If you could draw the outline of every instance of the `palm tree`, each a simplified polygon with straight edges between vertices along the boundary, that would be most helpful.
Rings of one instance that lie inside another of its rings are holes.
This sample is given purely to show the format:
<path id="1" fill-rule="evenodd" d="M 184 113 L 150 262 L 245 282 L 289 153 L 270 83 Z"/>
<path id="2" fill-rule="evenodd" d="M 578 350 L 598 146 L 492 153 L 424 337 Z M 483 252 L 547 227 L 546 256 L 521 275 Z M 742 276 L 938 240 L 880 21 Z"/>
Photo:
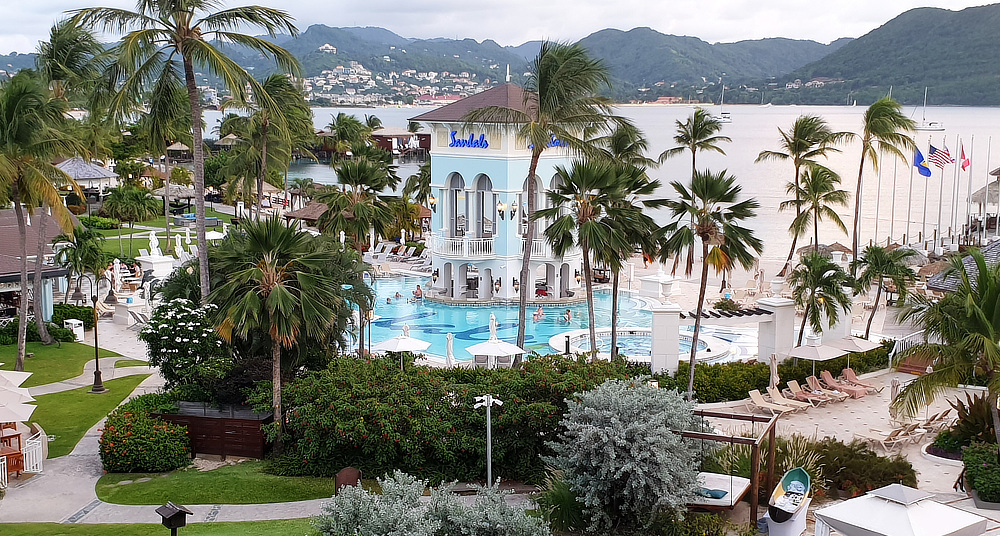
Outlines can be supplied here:
<path id="1" fill-rule="evenodd" d="M 317 222 L 320 229 L 335 234 L 342 230 L 350 237 L 356 250 L 362 251 L 366 245 L 369 232 L 374 232 L 378 236 L 385 236 L 386 227 L 393 221 L 393 214 L 386 200 L 379 195 L 391 180 L 382 164 L 363 158 L 354 161 L 344 160 L 337 162 L 336 168 L 340 188 L 333 187 L 322 193 L 317 194 L 317 199 L 327 205 L 328 209 Z"/>
<path id="2" fill-rule="evenodd" d="M 373 114 L 372 115 L 364 114 L 364 121 L 365 125 L 368 129 L 370 133 L 374 131 L 382 128 L 383 124 L 380 118 L 379 118 Z"/>
<path id="3" fill-rule="evenodd" d="M 697 108 L 685 122 L 675 121 L 676 134 L 673 139 L 678 145 L 661 153 L 659 157 L 660 163 L 673 156 L 679 155 L 686 151 L 691 153 L 691 171 L 692 181 L 696 174 L 696 159 L 698 151 L 713 151 L 725 155 L 725 151 L 718 145 L 723 142 L 732 142 L 731 138 L 716 134 L 722 130 L 722 123 L 702 108 Z M 685 275 L 689 277 L 693 273 L 694 249 L 688 249 L 688 255 L 685 267 Z M 675 259 L 672 273 L 676 273 L 678 259 Z M 695 224 L 693 218 L 691 224 Z"/>
<path id="4" fill-rule="evenodd" d="M 558 186 L 547 193 L 550 207 L 535 212 L 533 218 L 551 220 L 544 233 L 555 254 L 563 257 L 573 246 L 581 249 L 588 310 L 591 355 L 596 357 L 598 350 L 596 336 L 596 321 L 593 303 L 593 276 L 591 262 L 592 252 L 602 252 L 608 249 L 619 251 L 627 248 L 623 234 L 616 232 L 603 217 L 606 212 L 616 210 L 611 205 L 620 195 L 616 181 L 616 171 L 613 165 L 596 160 L 574 160 L 569 169 L 560 166 L 556 167 L 556 172 L 562 179 Z"/>
<path id="5" fill-rule="evenodd" d="M 535 237 L 536 173 L 539 159 L 554 137 L 578 152 L 582 152 L 587 148 L 584 140 L 587 134 L 606 127 L 614 119 L 610 100 L 597 94 L 602 85 L 610 88 L 610 80 L 607 70 L 601 61 L 592 58 L 581 44 L 566 44 L 544 41 L 532 63 L 526 83 L 521 107 L 489 106 L 469 112 L 464 118 L 466 127 L 483 126 L 501 132 L 512 132 L 531 149 L 527 183 L 525 215 L 527 222 L 520 281 L 530 281 L 530 263 L 532 243 Z M 522 347 L 525 339 L 526 311 L 529 284 L 521 284 L 519 291 L 519 303 L 517 344 Z"/>
<path id="6" fill-rule="evenodd" d="M 72 185 L 79 196 L 83 196 L 74 181 L 51 163 L 55 157 L 74 154 L 79 151 L 79 145 L 64 131 L 66 104 L 65 99 L 54 99 L 44 85 L 25 71 L 0 84 L 0 124 L 5 125 L 0 131 L 0 180 L 3 186 L 0 190 L 0 201 L 12 203 L 18 224 L 21 261 L 20 284 L 22 289 L 28 289 L 26 229 L 25 210 L 31 215 L 36 207 L 44 203 L 51 207 L 52 214 L 63 229 L 72 229 L 72 217 L 64 205 L 54 182 L 58 181 Z M 24 367 L 26 327 L 27 323 L 27 300 L 25 295 L 21 301 L 18 313 L 18 351 L 14 370 L 22 371 Z"/>
<path id="7" fill-rule="evenodd" d="M 877 288 L 873 307 L 867 323 L 864 338 L 868 338 L 874 317 L 879 305 L 883 286 L 886 279 L 890 280 L 895 286 L 898 291 L 897 303 L 904 303 L 907 287 L 916 277 L 915 271 L 906 264 L 906 260 L 916 254 L 914 250 L 906 248 L 899 248 L 891 250 L 875 245 L 866 248 L 858 259 L 852 262 L 857 265 L 853 270 L 861 270 L 857 277 L 857 287 L 867 293 L 872 283 L 877 283 Z"/>
<path id="8" fill-rule="evenodd" d="M 49 40 L 40 42 L 35 62 L 39 75 L 48 82 L 53 98 L 72 100 L 82 99 L 87 91 L 91 90 L 105 67 L 107 56 L 105 48 L 94 34 L 78 26 L 68 19 L 57 21 L 50 30 Z"/>
<path id="9" fill-rule="evenodd" d="M 135 11 L 109 7 L 87 8 L 74 11 L 73 21 L 81 26 L 96 28 L 113 33 L 125 33 L 113 54 L 119 59 L 111 76 L 122 85 L 111 101 L 110 109 L 119 114 L 132 113 L 140 95 L 153 80 L 163 77 L 166 70 L 183 74 L 190 108 L 196 209 L 196 230 L 199 252 L 200 281 L 203 299 L 207 299 L 210 289 L 208 250 L 206 238 L 204 190 L 205 186 L 201 99 L 195 74 L 195 65 L 219 77 L 234 96 L 241 97 L 252 79 L 246 71 L 217 47 L 217 43 L 229 43 L 273 57 L 280 70 L 293 73 L 298 71 L 297 61 L 288 51 L 268 40 L 238 32 L 243 29 L 260 28 L 273 38 L 281 31 L 296 36 L 298 31 L 285 11 L 258 6 L 233 7 L 214 11 L 221 4 L 215 0 L 139 0 Z"/>
<path id="10" fill-rule="evenodd" d="M 105 254 L 102 245 L 104 241 L 104 236 L 81 225 L 76 227 L 72 234 L 61 234 L 53 239 L 52 244 L 63 244 L 56 254 L 55 260 L 57 264 L 70 270 L 70 280 L 67 288 L 73 288 L 72 277 L 75 273 L 80 277 L 77 281 L 77 287 L 81 285 L 80 281 L 85 272 L 90 271 L 97 275 L 106 264 Z M 69 291 L 64 294 L 64 303 L 68 303 Z M 96 289 L 91 290 L 96 294 Z"/>
<path id="11" fill-rule="evenodd" d="M 128 186 L 121 186 L 110 190 L 104 204 L 102 210 L 111 217 L 130 224 L 131 231 L 129 235 L 129 257 L 131 257 L 135 222 L 148 220 L 156 216 L 161 205 L 146 189 Z M 122 252 L 121 240 L 119 237 L 120 252 Z"/>
<path id="12" fill-rule="evenodd" d="M 428 159 L 420 165 L 417 172 L 407 178 L 402 192 L 404 196 L 410 197 L 417 203 L 425 206 L 432 195 L 431 184 L 431 161 Z"/>
<path id="13" fill-rule="evenodd" d="M 852 299 L 844 289 L 850 282 L 850 277 L 838 264 L 818 253 L 812 253 L 803 257 L 800 265 L 789 274 L 788 279 L 796 305 L 804 308 L 803 318 L 799 334 L 797 345 L 801 346 L 807 320 L 815 333 L 823 333 L 823 318 L 827 318 L 828 326 L 832 327 L 838 322 L 840 311 L 847 312 L 851 309 Z"/>
<path id="14" fill-rule="evenodd" d="M 835 188 L 841 183 L 839 175 L 825 166 L 811 163 L 801 176 L 799 181 L 787 183 L 786 193 L 796 193 L 794 198 L 780 203 L 779 212 L 795 207 L 797 214 L 789 229 L 794 238 L 806 233 L 811 222 L 813 228 L 814 251 L 818 251 L 819 246 L 818 233 L 818 223 L 824 219 L 831 221 L 846 234 L 848 230 L 833 206 L 846 207 L 850 193 Z"/>
<path id="15" fill-rule="evenodd" d="M 815 115 L 803 115 L 797 118 L 788 132 L 778 128 L 781 139 L 779 151 L 764 150 L 759 153 L 755 162 L 770 160 L 791 161 L 794 169 L 794 187 L 791 191 L 796 191 L 796 215 L 795 219 L 799 219 L 803 207 L 799 202 L 799 182 L 804 169 L 813 164 L 821 157 L 825 158 L 829 152 L 841 152 L 832 145 L 850 137 L 850 132 L 833 132 L 824 119 Z M 779 275 L 783 276 L 790 267 L 799 234 L 793 232 L 793 239 L 786 262 Z"/>
<path id="16" fill-rule="evenodd" d="M 273 412 L 276 425 L 275 448 L 280 454 L 282 448 L 281 373 L 281 350 L 295 347 L 302 336 L 306 336 L 320 340 L 327 340 L 337 320 L 338 305 L 342 300 L 335 289 L 340 289 L 340 283 L 327 275 L 328 265 L 335 262 L 335 254 L 331 250 L 319 247 L 310 234 L 286 227 L 277 217 L 249 222 L 241 226 L 237 240 L 241 247 L 219 248 L 214 268 L 227 275 L 227 281 L 209 296 L 208 302 L 218 305 L 217 331 L 225 340 L 232 341 L 234 336 L 246 339 L 254 331 L 266 332 L 271 342 Z"/>
<path id="17" fill-rule="evenodd" d="M 365 143 L 369 138 L 371 130 L 361 121 L 355 116 L 340 112 L 336 116 L 332 116 L 331 124 L 326 125 L 331 134 L 323 139 L 324 146 L 329 147 L 338 155 L 342 157 L 354 146 Z"/>
<path id="18" fill-rule="evenodd" d="M 894 408 L 910 415 L 929 404 L 947 388 L 954 388 L 961 384 L 971 384 L 974 377 L 985 377 L 988 402 L 996 432 L 1000 440 L 1000 415 L 997 408 L 1000 391 L 1000 295 L 1000 265 L 987 263 L 981 251 L 973 249 L 970 255 L 972 262 L 966 265 L 963 258 L 953 257 L 950 269 L 952 276 L 958 279 L 958 288 L 937 302 L 916 294 L 911 297 L 911 303 L 901 314 L 901 320 L 909 320 L 925 330 L 925 343 L 914 346 L 901 355 L 900 360 L 914 355 L 926 358 L 933 363 L 933 367 L 906 385 L 893 403 Z"/>
<path id="19" fill-rule="evenodd" d="M 662 263 L 671 255 L 677 255 L 696 246 L 696 239 L 700 241 L 703 259 L 698 302 L 692 341 L 698 341 L 710 266 L 714 267 L 717 273 L 731 269 L 738 264 L 748 270 L 753 264 L 755 255 L 762 251 L 763 245 L 751 230 L 740 225 L 742 221 L 754 217 L 759 204 L 752 198 L 740 201 L 741 187 L 736 184 L 736 177 L 724 170 L 715 174 L 708 170 L 695 173 L 688 187 L 676 180 L 670 183 L 681 199 L 671 199 L 664 202 L 674 220 L 657 233 L 663 237 L 660 246 L 659 256 Z M 692 401 L 694 396 L 693 384 L 697 350 L 697 344 L 692 344 L 687 398 Z"/>
<path id="20" fill-rule="evenodd" d="M 257 218 L 260 218 L 263 195 L 263 187 L 268 169 L 286 170 L 291 157 L 293 138 L 299 138 L 303 129 L 312 134 L 311 114 L 299 88 L 286 75 L 274 74 L 259 83 L 253 82 L 252 98 L 228 101 L 223 106 L 224 110 L 234 108 L 249 114 L 246 124 L 247 131 L 243 135 L 250 141 L 250 145 L 259 152 L 259 162 L 257 166 L 256 185 L 257 198 L 256 203 Z M 269 158 L 268 152 L 269 144 L 276 153 Z M 302 118 L 308 118 L 308 123 L 303 122 Z"/>
<path id="21" fill-rule="evenodd" d="M 594 139 L 590 142 L 599 149 L 598 155 L 619 164 L 643 168 L 654 168 L 659 166 L 657 161 L 646 156 L 648 148 L 648 142 L 643 133 L 637 126 L 627 121 L 619 121 L 612 131 L 606 135 Z"/>
<path id="22" fill-rule="evenodd" d="M 915 122 L 902 113 L 902 106 L 890 97 L 885 97 L 872 104 L 864 114 L 862 131 L 860 135 L 861 143 L 861 154 L 855 198 L 855 206 L 852 249 L 853 259 L 858 257 L 863 176 L 866 159 L 870 161 L 874 169 L 878 170 L 880 154 L 885 153 L 907 161 L 903 151 L 912 151 L 915 147 L 913 140 L 907 133 L 915 131 Z"/>

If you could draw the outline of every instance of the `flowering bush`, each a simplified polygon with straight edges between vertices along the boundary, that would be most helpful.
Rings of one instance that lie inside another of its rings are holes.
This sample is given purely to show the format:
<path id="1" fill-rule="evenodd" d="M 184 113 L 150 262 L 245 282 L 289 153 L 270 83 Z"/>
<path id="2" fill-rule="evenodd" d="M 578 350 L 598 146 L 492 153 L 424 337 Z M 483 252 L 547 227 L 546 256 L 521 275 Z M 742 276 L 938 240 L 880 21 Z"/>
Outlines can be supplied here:
<path id="1" fill-rule="evenodd" d="M 145 411 L 125 411 L 119 409 L 108 416 L 99 441 L 99 452 L 105 472 L 159 472 L 168 471 L 188 465 L 188 449 L 189 441 L 186 427 L 169 423 L 151 416 Z"/>
<path id="2" fill-rule="evenodd" d="M 147 344 L 150 366 L 158 366 L 169 390 L 184 385 L 194 385 L 210 391 L 213 384 L 224 378 L 233 367 L 234 363 L 222 339 L 215 333 L 210 317 L 216 306 L 210 304 L 199 306 L 186 299 L 175 299 L 158 307 L 147 325 L 140 333 L 139 338 Z"/>
<path id="3" fill-rule="evenodd" d="M 966 484 L 977 492 L 980 499 L 987 502 L 1000 502 L 1000 465 L 997 461 L 997 444 L 975 443 L 965 449 L 963 453 L 963 461 L 965 466 Z"/>
<path id="4" fill-rule="evenodd" d="M 548 460 L 562 475 L 583 506 L 590 530 L 600 532 L 630 527 L 647 528 L 658 514 L 683 512 L 696 491 L 700 452 L 696 443 L 681 437 L 676 430 L 701 430 L 705 425 L 693 414 L 694 404 L 684 400 L 677 391 L 653 388 L 638 379 L 633 381 L 609 380 L 592 390 L 575 394 L 562 423 L 565 429 L 551 445 L 555 455 Z"/>
<path id="5" fill-rule="evenodd" d="M 410 536 L 547 536 L 550 530 L 538 519 L 527 516 L 521 507 L 508 505 L 504 499 L 505 493 L 495 488 L 480 488 L 473 503 L 468 505 L 452 493 L 449 486 L 431 491 L 430 502 L 420 500 L 428 483 L 396 470 L 393 476 L 377 480 L 383 493 L 377 494 L 359 487 L 343 487 L 323 509 L 324 514 L 313 519 L 313 524 L 324 536 L 340 536 L 348 534 L 363 536 L 388 536 L 402 534 Z"/>

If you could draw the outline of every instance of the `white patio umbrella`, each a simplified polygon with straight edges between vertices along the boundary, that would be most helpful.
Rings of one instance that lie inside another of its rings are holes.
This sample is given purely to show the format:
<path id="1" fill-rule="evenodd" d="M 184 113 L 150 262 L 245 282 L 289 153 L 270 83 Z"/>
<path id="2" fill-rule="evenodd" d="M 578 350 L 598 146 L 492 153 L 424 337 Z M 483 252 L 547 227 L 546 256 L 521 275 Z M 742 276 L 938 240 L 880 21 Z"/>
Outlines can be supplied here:
<path id="1" fill-rule="evenodd" d="M 0 386 L 0 404 L 14 404 L 31 402 L 35 401 L 26 388 L 8 387 Z"/>
<path id="2" fill-rule="evenodd" d="M 454 352 L 453 348 L 454 342 L 454 335 L 450 332 L 446 334 L 446 356 L 445 360 L 446 366 L 450 368 L 454 366 Z"/>
<path id="3" fill-rule="evenodd" d="M 824 361 L 836 358 L 844 355 L 848 353 L 847 351 L 824 345 L 804 345 L 792 349 L 786 354 L 791 357 L 813 361 L 813 375 L 815 375 L 815 361 Z"/>
<path id="4" fill-rule="evenodd" d="M 219 231 L 212 230 L 206 232 L 206 239 L 211 241 L 218 240 L 225 238 L 226 234 Z"/>
<path id="5" fill-rule="evenodd" d="M 467 348 L 467 351 L 473 355 L 482 355 L 490 357 L 504 357 L 527 353 L 525 350 L 513 344 L 498 339 L 497 332 L 498 327 L 495 315 L 491 313 L 490 318 L 490 337 L 487 341 L 473 345 Z"/>
<path id="6" fill-rule="evenodd" d="M 850 499 L 816 511 L 816 534 L 830 534 L 831 529 L 844 536 L 978 536 L 984 534 L 987 528 L 987 518 L 932 500 L 933 494 L 898 484 L 891 484 L 882 488 L 870 491 L 866 495 Z"/>
<path id="7" fill-rule="evenodd" d="M 6 385 L 12 387 L 18 387 L 33 374 L 29 372 L 24 372 L 0 370 L 0 385 Z M 1 367 L 4 363 L 0 363 Z"/>
<path id="8" fill-rule="evenodd" d="M 868 340 L 852 336 L 833 340 L 826 343 L 828 346 L 849 352 L 848 357 L 848 367 L 850 367 L 850 353 L 858 353 L 870 351 L 881 346 L 880 344 Z"/>
<path id="9" fill-rule="evenodd" d="M 19 403 L 15 403 L 13 404 L 0 404 L 0 422 L 24 422 L 28 420 L 37 406 Z"/>
<path id="10" fill-rule="evenodd" d="M 373 352 L 420 352 L 425 350 L 430 347 L 431 343 L 429 342 L 414 338 L 409 336 L 409 326 L 404 323 L 403 330 L 403 334 L 383 341 L 371 347 Z"/>

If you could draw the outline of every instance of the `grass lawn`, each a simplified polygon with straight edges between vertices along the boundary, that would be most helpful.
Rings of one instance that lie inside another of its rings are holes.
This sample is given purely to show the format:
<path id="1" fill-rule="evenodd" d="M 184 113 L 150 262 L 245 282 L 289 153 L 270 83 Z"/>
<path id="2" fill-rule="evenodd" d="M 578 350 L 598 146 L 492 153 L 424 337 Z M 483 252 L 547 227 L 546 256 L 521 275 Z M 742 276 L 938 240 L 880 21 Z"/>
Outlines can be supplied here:
<path id="1" fill-rule="evenodd" d="M 0 531 L 5 536 L 160 536 L 170 532 L 159 524 L 80 524 L 76 525 L 51 523 L 11 523 L 0 525 Z M 233 522 L 192 523 L 177 532 L 185 536 L 298 536 L 319 534 L 310 526 L 309 519 L 292 519 L 288 520 Z"/>
<path id="2" fill-rule="evenodd" d="M 104 394 L 89 394 L 90 386 L 68 391 L 38 396 L 35 403 L 37 407 L 32 416 L 31 421 L 38 422 L 44 429 L 47 434 L 56 436 L 56 440 L 49 445 L 49 459 L 69 454 L 87 431 L 120 404 L 148 375 L 135 375 L 106 381 L 103 385 L 111 391 Z"/>
<path id="3" fill-rule="evenodd" d="M 135 367 L 140 366 L 145 367 L 149 366 L 148 362 L 140 360 L 127 359 L 123 359 L 115 362 L 114 368 Z"/>
<path id="4" fill-rule="evenodd" d="M 225 213 L 219 212 L 213 209 L 206 203 L 206 217 L 217 217 L 220 221 L 228 223 L 233 216 Z M 141 225 L 149 227 L 157 227 L 166 228 L 166 220 L 162 215 L 156 218 L 142 222 L 138 222 L 137 225 Z M 181 233 L 183 233 L 183 227 L 172 227 L 172 232 L 179 228 Z M 194 205 L 192 202 L 191 212 L 193 213 L 195 209 Z"/>
<path id="5" fill-rule="evenodd" d="M 183 469 L 172 472 L 166 477 L 161 477 L 157 474 L 111 473 L 103 475 L 97 484 L 96 491 L 100 499 L 111 503 L 137 505 L 160 505 L 169 500 L 179 504 L 247 504 L 295 501 L 330 497 L 334 494 L 335 482 L 334 478 L 300 477 L 285 477 L 262 473 L 263 462 L 246 462 L 205 472 L 192 468 Z M 152 477 L 151 481 L 120 486 L 116 484 L 123 480 L 134 480 L 145 477 Z"/>
<path id="6" fill-rule="evenodd" d="M 60 381 L 79 376 L 83 371 L 85 364 L 94 358 L 94 352 L 93 347 L 79 343 L 63 343 L 59 345 L 46 346 L 36 342 L 28 342 L 26 352 L 35 354 L 33 358 L 25 360 L 25 370 L 34 374 L 25 381 L 22 387 L 32 387 Z M 0 368 L 4 370 L 13 370 L 16 361 L 17 345 L 5 345 L 0 347 L 0 363 L 4 363 Z M 100 357 L 114 357 L 120 354 L 106 350 L 100 349 Z"/>

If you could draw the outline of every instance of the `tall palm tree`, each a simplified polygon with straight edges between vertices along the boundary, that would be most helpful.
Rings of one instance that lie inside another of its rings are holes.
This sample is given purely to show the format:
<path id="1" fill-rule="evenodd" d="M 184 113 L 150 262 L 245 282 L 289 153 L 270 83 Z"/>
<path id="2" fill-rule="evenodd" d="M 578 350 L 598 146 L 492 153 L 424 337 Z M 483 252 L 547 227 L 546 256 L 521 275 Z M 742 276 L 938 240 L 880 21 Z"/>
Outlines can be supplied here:
<path id="1" fill-rule="evenodd" d="M 799 334 L 797 345 L 801 346 L 807 320 L 814 333 L 822 333 L 824 316 L 830 328 L 838 322 L 841 311 L 846 313 L 851 310 L 852 299 L 844 289 L 850 282 L 850 277 L 838 264 L 818 253 L 812 253 L 803 257 L 801 264 L 789 273 L 788 280 L 796 306 L 805 308 Z"/>
<path id="2" fill-rule="evenodd" d="M 432 194 L 431 185 L 431 161 L 428 159 L 420 165 L 416 173 L 409 176 L 406 181 L 402 192 L 404 196 L 411 197 L 416 203 L 426 206 Z"/>
<path id="3" fill-rule="evenodd" d="M 331 133 L 323 139 L 324 146 L 331 148 L 336 154 L 342 157 L 354 146 L 365 143 L 369 138 L 371 131 L 367 125 L 360 120 L 356 116 L 340 112 L 336 116 L 332 116 L 331 121 L 326 127 Z"/>
<path id="4" fill-rule="evenodd" d="M 281 350 L 295 347 L 302 336 L 307 336 L 319 340 L 327 340 L 337 319 L 340 283 L 327 275 L 328 266 L 336 261 L 334 251 L 320 247 L 308 233 L 288 228 L 278 218 L 245 222 L 238 232 L 239 247 L 221 247 L 217 253 L 215 269 L 227 274 L 227 281 L 210 295 L 208 301 L 218 306 L 217 331 L 226 340 L 231 342 L 234 336 L 245 339 L 254 331 L 266 332 L 271 341 L 272 381 L 272 402 L 276 427 L 275 448 L 279 453 L 282 449 L 281 372 Z"/>
<path id="5" fill-rule="evenodd" d="M 371 132 L 380 129 L 384 126 L 380 118 L 373 114 L 372 115 L 364 114 L 364 122 L 370 133 Z"/>
<path id="6" fill-rule="evenodd" d="M 531 65 L 520 107 L 488 106 L 470 112 L 463 118 L 467 127 L 477 126 L 501 132 L 512 132 L 530 147 L 531 155 L 528 169 L 525 214 L 527 222 L 520 281 L 530 281 L 530 264 L 532 243 L 535 237 L 535 219 L 537 189 L 536 174 L 539 159 L 554 137 L 580 154 L 589 148 L 584 141 L 590 133 L 606 128 L 609 123 L 619 119 L 612 115 L 611 100 L 597 95 L 602 86 L 610 89 L 610 79 L 607 70 L 601 61 L 591 58 L 585 48 L 579 44 L 566 44 L 544 41 Z M 517 345 L 524 346 L 527 299 L 530 285 L 522 284 L 519 290 L 519 304 Z"/>
<path id="7" fill-rule="evenodd" d="M 659 166 L 657 161 L 646 156 L 648 149 L 648 141 L 641 130 L 631 122 L 621 120 L 608 134 L 592 139 L 591 143 L 599 149 L 598 156 L 620 164 L 644 168 L 654 168 Z"/>
<path id="8" fill-rule="evenodd" d="M 104 236 L 81 225 L 76 227 L 71 234 L 64 233 L 57 236 L 53 239 L 52 244 L 63 244 L 56 254 L 55 261 L 58 265 L 70 269 L 70 280 L 67 288 L 73 288 L 72 276 L 78 274 L 77 288 L 84 273 L 90 271 L 96 274 L 107 264 L 102 245 L 104 241 Z M 69 292 L 65 292 L 64 297 L 64 303 L 68 303 Z M 96 296 L 96 289 L 91 290 Z"/>
<path id="9" fill-rule="evenodd" d="M 261 29 L 273 38 L 281 31 L 296 36 L 298 31 L 285 11 L 259 6 L 232 7 L 215 11 L 221 4 L 216 0 L 138 0 L 135 11 L 106 7 L 88 8 L 72 11 L 74 23 L 114 33 L 125 33 L 113 53 L 118 60 L 111 75 L 121 86 L 111 101 L 110 109 L 120 114 L 132 113 L 141 93 L 167 70 L 182 73 L 187 91 L 191 118 L 196 210 L 196 230 L 199 252 L 200 281 L 203 299 L 207 299 L 210 290 L 204 192 L 205 187 L 201 100 L 195 75 L 195 64 L 219 77 L 234 96 L 241 97 L 252 79 L 247 72 L 218 48 L 218 43 L 230 43 L 272 57 L 282 71 L 297 73 L 298 63 L 288 51 L 268 40 L 241 33 L 243 29 Z"/>
<path id="10" fill-rule="evenodd" d="M 970 255 L 972 261 L 968 267 L 958 256 L 952 259 L 951 274 L 958 279 L 958 288 L 937 302 L 918 295 L 911 296 L 911 304 L 901 313 L 901 319 L 909 320 L 925 330 L 925 342 L 913 347 L 901 355 L 900 360 L 914 355 L 927 357 L 933 363 L 933 368 L 906 385 L 893 403 L 893 407 L 913 416 L 920 407 L 925 407 L 947 388 L 970 383 L 973 377 L 985 377 L 988 402 L 996 432 L 1000 440 L 1000 415 L 997 408 L 1000 391 L 1000 292 L 1000 265 L 987 263 L 981 251 L 973 249 Z"/>
<path id="11" fill-rule="evenodd" d="M 713 151 L 725 155 L 725 151 L 720 147 L 720 143 L 733 141 L 729 137 L 718 135 L 723 125 L 720 121 L 701 108 L 696 108 L 692 115 L 685 121 L 675 120 L 676 135 L 672 138 L 678 145 L 661 153 L 659 157 L 660 163 L 673 156 L 679 155 L 687 151 L 691 153 L 691 176 L 693 180 L 696 175 L 696 159 L 698 151 Z M 685 268 L 685 275 L 689 277 L 693 273 L 694 255 L 694 250 L 689 248 Z M 677 270 L 678 258 L 674 260 L 673 273 Z"/>
<path id="12" fill-rule="evenodd" d="M 35 62 L 40 76 L 48 82 L 53 97 L 73 101 L 82 100 L 88 91 L 92 90 L 106 65 L 108 56 L 104 47 L 94 34 L 78 26 L 68 19 L 57 21 L 50 30 L 49 40 L 40 42 Z"/>
<path id="13" fill-rule="evenodd" d="M 308 113 L 308 104 L 304 99 L 301 91 L 288 77 L 278 74 L 273 74 L 259 83 L 254 82 L 251 98 L 227 101 L 223 106 L 223 110 L 236 109 L 249 114 L 246 126 L 248 130 L 250 145 L 259 152 L 259 160 L 262 164 L 257 166 L 256 185 L 257 198 L 256 203 L 257 218 L 260 218 L 264 183 L 268 169 L 286 170 L 291 157 L 292 140 L 301 136 L 300 131 L 304 129 L 312 133 L 311 113 Z M 268 151 L 269 147 L 277 152 L 269 158 Z M 308 119 L 307 124 L 302 118 Z"/>
<path id="14" fill-rule="evenodd" d="M 915 255 L 916 251 L 906 248 L 899 248 L 891 250 L 875 245 L 866 248 L 858 259 L 853 261 L 857 266 L 854 271 L 861 270 L 857 277 L 857 287 L 866 293 L 873 283 L 877 284 L 874 304 L 867 323 L 864 337 L 868 339 L 873 320 L 879 304 L 884 283 L 886 279 L 892 282 L 898 291 L 898 303 L 905 303 L 907 285 L 912 282 L 916 276 L 915 272 L 906 264 L 906 260 Z"/>
<path id="15" fill-rule="evenodd" d="M 393 220 L 393 215 L 388 203 L 380 194 L 391 180 L 382 164 L 362 158 L 354 161 L 345 160 L 339 161 L 336 166 L 339 188 L 333 187 L 317 195 L 317 199 L 327 205 L 328 209 L 318 220 L 318 226 L 325 232 L 336 234 L 341 231 L 351 238 L 353 247 L 361 252 L 367 244 L 368 233 L 373 232 L 378 236 L 385 236 L 386 228 Z"/>
<path id="16" fill-rule="evenodd" d="M 759 153 L 755 162 L 771 160 L 791 161 L 794 169 L 794 177 L 793 182 L 796 188 L 789 190 L 797 193 L 796 201 L 799 201 L 799 182 L 802 174 L 809 165 L 816 164 L 819 158 L 825 158 L 829 152 L 841 152 L 833 145 L 851 136 L 848 132 L 833 132 L 824 119 L 815 115 L 802 115 L 797 118 L 788 132 L 779 128 L 780 140 L 780 147 L 777 151 L 766 150 Z M 786 262 L 779 275 L 784 275 L 789 269 L 795 251 L 799 234 L 793 233 L 792 242 Z M 796 209 L 795 219 L 799 219 L 803 207 L 798 202 L 793 205 Z"/>
<path id="17" fill-rule="evenodd" d="M 814 251 L 818 251 L 819 244 L 818 235 L 818 223 L 824 219 L 832 222 L 846 234 L 847 228 L 834 208 L 835 206 L 846 207 L 850 194 L 844 190 L 836 189 L 840 182 L 839 175 L 827 167 L 811 163 L 801 176 L 799 181 L 787 183 L 786 192 L 795 194 L 795 198 L 779 203 L 779 212 L 795 207 L 796 215 L 789 229 L 794 238 L 803 235 L 812 223 L 814 238 Z"/>
<path id="18" fill-rule="evenodd" d="M 862 132 L 859 136 L 861 143 L 861 154 L 855 198 L 855 204 L 852 247 L 853 258 L 858 258 L 863 178 L 866 160 L 871 162 L 872 167 L 876 170 L 880 164 L 878 155 L 885 153 L 905 161 L 908 160 L 903 151 L 912 151 L 915 147 L 914 141 L 907 133 L 915 131 L 915 122 L 903 114 L 901 105 L 890 97 L 885 97 L 872 104 L 866 111 L 863 118 Z"/>
<path id="19" fill-rule="evenodd" d="M 129 257 L 132 257 L 132 249 L 135 223 L 148 220 L 156 216 L 161 205 L 146 189 L 128 186 L 121 186 L 110 190 L 102 208 L 109 216 L 130 224 L 129 243 Z M 119 236 L 120 252 L 122 247 L 121 240 Z"/>
<path id="20" fill-rule="evenodd" d="M 680 198 L 667 200 L 664 204 L 669 210 L 674 221 L 663 228 L 657 233 L 662 236 L 659 254 L 661 262 L 672 255 L 678 255 L 697 246 L 695 241 L 700 241 L 702 256 L 702 269 L 698 302 L 692 341 L 698 341 L 710 265 L 717 273 L 734 268 L 738 264 L 748 270 L 753 265 L 755 253 L 759 255 L 763 248 L 762 242 L 754 236 L 753 231 L 739 224 L 755 216 L 759 203 L 754 199 L 739 200 L 742 188 L 736 184 L 736 177 L 724 170 L 716 173 L 707 170 L 695 173 L 687 187 L 677 180 L 670 183 Z M 697 348 L 697 344 L 692 344 L 687 398 L 693 401 L 694 393 L 693 387 Z"/>
<path id="21" fill-rule="evenodd" d="M 591 261 L 592 253 L 611 249 L 619 251 L 627 247 L 622 233 L 616 232 L 603 217 L 609 210 L 614 211 L 612 204 L 620 195 L 616 181 L 616 170 L 613 165 L 597 160 L 574 160 L 569 169 L 559 166 L 555 170 L 562 179 L 558 186 L 547 193 L 550 207 L 535 211 L 534 218 L 551 220 L 544 233 L 555 254 L 562 256 L 575 246 L 581 249 L 588 310 L 591 355 L 596 357 L 598 350 L 596 336 L 596 321 L 593 303 L 593 275 Z"/>
<path id="22" fill-rule="evenodd" d="M 20 283 L 22 289 L 28 289 L 27 271 L 26 212 L 30 214 L 42 203 L 47 204 L 62 229 L 72 229 L 72 219 L 57 190 L 56 183 L 61 182 L 71 185 L 82 198 L 82 193 L 71 178 L 51 163 L 54 158 L 79 152 L 79 144 L 64 130 L 66 105 L 65 99 L 54 99 L 45 85 L 25 71 L 0 84 L 0 151 L 0 201 L 12 203 L 18 224 L 21 260 Z M 23 296 L 19 307 L 18 346 L 15 369 L 22 372 L 24 364 L 27 317 L 27 297 Z"/>

